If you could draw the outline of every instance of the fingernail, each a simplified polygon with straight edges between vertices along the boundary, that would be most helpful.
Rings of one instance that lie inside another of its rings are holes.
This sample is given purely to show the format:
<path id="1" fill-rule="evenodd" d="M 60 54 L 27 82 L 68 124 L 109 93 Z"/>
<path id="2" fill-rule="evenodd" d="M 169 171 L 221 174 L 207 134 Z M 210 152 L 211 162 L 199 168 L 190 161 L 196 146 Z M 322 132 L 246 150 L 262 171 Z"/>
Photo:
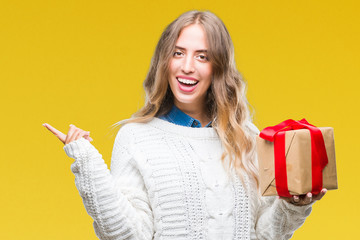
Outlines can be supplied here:
<path id="1" fill-rule="evenodd" d="M 307 195 L 309 198 L 312 197 L 312 193 L 308 193 Z"/>

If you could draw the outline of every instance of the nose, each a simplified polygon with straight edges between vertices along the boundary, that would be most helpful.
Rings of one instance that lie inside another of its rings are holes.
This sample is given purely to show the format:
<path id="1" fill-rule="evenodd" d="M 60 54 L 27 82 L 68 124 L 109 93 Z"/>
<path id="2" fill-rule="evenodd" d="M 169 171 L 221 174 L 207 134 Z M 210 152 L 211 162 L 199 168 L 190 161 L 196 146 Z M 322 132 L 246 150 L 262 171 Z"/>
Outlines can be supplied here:
<path id="1" fill-rule="evenodd" d="M 193 73 L 195 70 L 194 63 L 194 59 L 191 55 L 187 55 L 183 60 L 182 64 L 181 69 L 184 73 Z"/>

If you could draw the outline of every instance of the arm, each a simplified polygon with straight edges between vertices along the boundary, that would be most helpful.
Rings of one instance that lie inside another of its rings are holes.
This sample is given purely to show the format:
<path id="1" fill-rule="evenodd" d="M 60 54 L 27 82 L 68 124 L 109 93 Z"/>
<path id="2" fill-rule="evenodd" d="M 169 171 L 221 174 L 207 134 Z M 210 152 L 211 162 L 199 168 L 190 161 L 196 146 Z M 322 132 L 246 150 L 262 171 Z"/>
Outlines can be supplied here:
<path id="1" fill-rule="evenodd" d="M 63 147 L 67 155 L 75 160 L 71 167 L 72 172 L 75 174 L 75 180 L 76 186 L 79 191 L 88 214 L 93 218 L 95 231 L 98 237 L 103 240 L 124 239 L 152 239 L 153 235 L 153 218 L 151 209 L 142 177 L 136 167 L 133 156 L 130 149 L 131 141 L 131 134 L 122 128 L 119 132 L 116 138 L 112 155 L 111 174 L 101 155 L 91 143 L 83 138 L 71 142 Z"/>

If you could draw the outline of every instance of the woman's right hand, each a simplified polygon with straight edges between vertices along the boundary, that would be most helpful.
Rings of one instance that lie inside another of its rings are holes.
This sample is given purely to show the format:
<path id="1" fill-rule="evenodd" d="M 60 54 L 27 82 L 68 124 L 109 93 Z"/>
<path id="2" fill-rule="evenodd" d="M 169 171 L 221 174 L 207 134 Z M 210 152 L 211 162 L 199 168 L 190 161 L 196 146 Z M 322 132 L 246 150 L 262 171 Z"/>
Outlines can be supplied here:
<path id="1" fill-rule="evenodd" d="M 71 142 L 79 139 L 82 137 L 83 137 L 90 142 L 94 140 L 90 137 L 90 133 L 89 131 L 85 131 L 79 128 L 78 128 L 71 124 L 68 132 L 67 135 L 66 135 L 50 125 L 51 124 L 44 123 L 43 126 L 45 127 L 57 137 L 60 141 L 66 145 L 67 144 Z"/>

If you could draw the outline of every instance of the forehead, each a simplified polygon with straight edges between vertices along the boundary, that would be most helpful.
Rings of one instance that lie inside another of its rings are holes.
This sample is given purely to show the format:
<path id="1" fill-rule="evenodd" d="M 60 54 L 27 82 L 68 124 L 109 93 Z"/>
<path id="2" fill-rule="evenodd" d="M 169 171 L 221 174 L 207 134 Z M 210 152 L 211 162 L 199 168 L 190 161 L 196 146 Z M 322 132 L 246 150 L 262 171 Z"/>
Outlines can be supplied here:
<path id="1" fill-rule="evenodd" d="M 207 49 L 208 47 L 207 39 L 206 34 L 202 26 L 198 24 L 192 24 L 182 29 L 178 38 L 175 45 L 189 50 L 192 50 Z"/>

